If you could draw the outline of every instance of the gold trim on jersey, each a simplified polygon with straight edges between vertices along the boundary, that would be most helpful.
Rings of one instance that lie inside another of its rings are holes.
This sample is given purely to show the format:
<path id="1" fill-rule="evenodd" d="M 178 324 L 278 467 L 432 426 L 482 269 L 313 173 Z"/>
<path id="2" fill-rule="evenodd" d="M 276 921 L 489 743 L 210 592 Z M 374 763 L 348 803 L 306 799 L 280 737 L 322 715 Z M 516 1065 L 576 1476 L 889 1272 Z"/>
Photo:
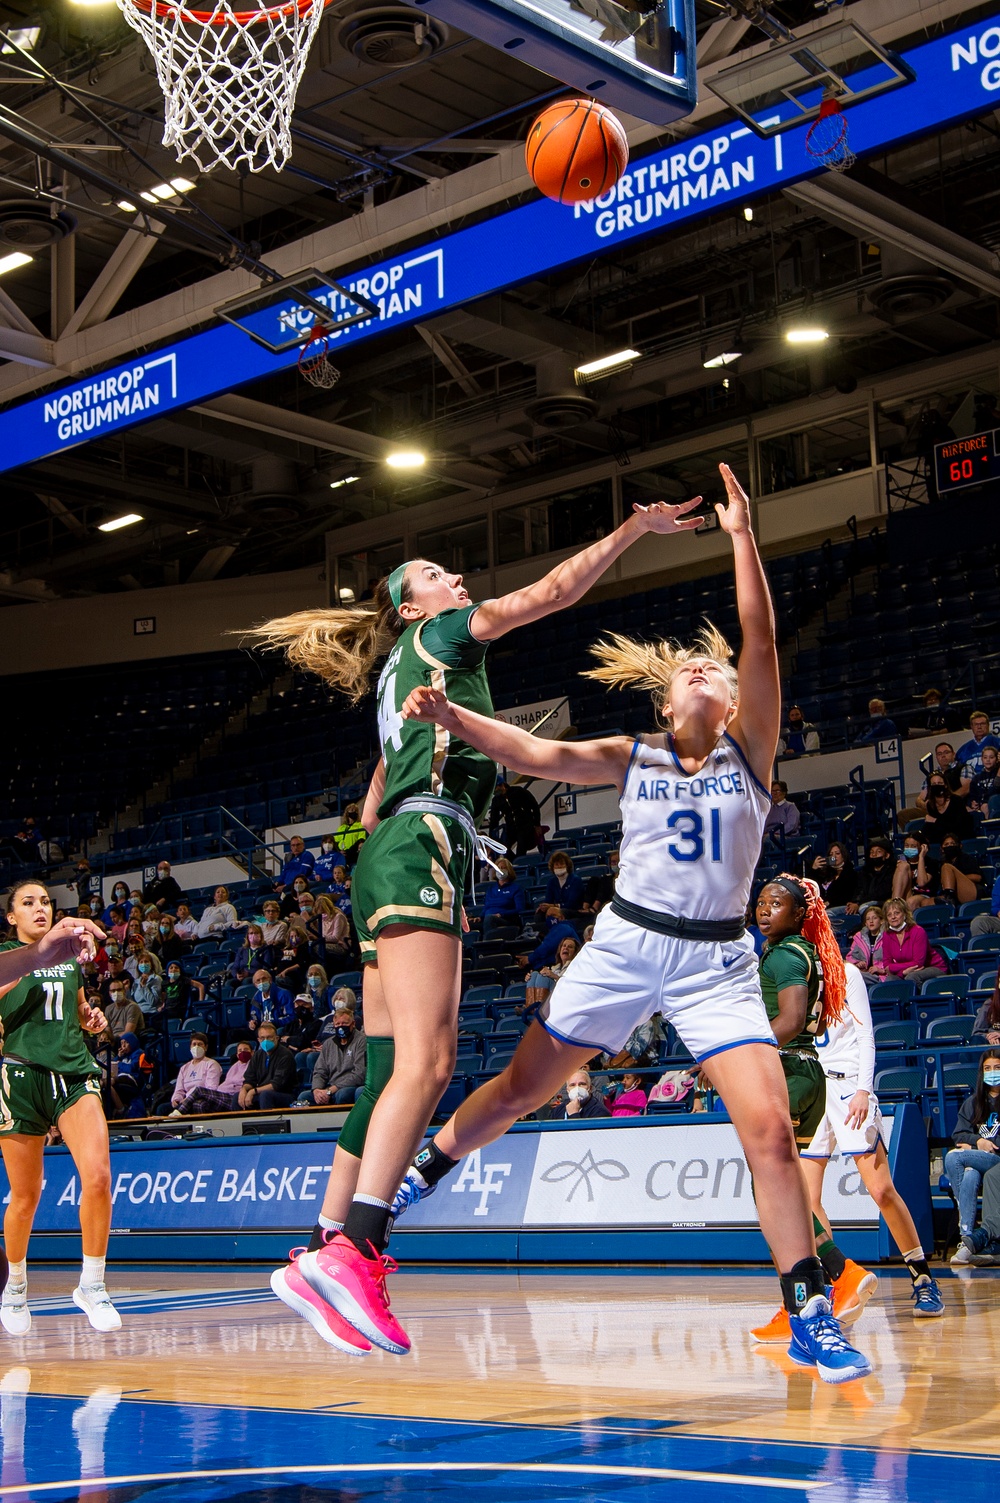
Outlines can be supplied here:
<path id="1" fill-rule="evenodd" d="M 390 903 L 382 906 L 364 921 L 371 932 L 385 917 L 412 918 L 436 918 L 450 925 L 454 922 L 455 908 L 455 890 L 446 869 L 447 863 L 452 859 L 453 851 L 446 829 L 438 816 L 424 813 L 422 821 L 432 833 L 444 866 L 432 858 L 430 870 L 431 877 L 441 890 L 442 899 L 440 905 L 424 905 L 420 906 Z"/>
<path id="2" fill-rule="evenodd" d="M 8 1063 L 5 1059 L 0 1066 L 0 1133 L 10 1132 L 14 1126 L 14 1118 L 7 1104 L 9 1096 L 9 1084 L 7 1076 Z"/>
<path id="3" fill-rule="evenodd" d="M 413 647 L 417 654 L 426 663 L 434 669 L 445 670 L 450 666 L 435 657 L 422 645 L 422 633 L 427 621 L 422 621 L 418 626 L 413 638 Z"/>

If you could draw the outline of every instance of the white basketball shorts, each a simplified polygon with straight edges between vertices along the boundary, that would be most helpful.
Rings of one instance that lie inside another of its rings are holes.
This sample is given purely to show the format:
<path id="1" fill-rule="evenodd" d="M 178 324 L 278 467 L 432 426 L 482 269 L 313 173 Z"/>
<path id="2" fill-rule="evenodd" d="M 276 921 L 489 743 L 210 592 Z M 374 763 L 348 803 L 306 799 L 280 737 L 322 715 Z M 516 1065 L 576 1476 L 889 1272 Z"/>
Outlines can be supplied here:
<path id="1" fill-rule="evenodd" d="M 623 919 L 608 907 L 600 911 L 593 939 L 581 949 L 541 1007 L 537 1018 L 552 1036 L 564 1042 L 616 1055 L 636 1028 L 659 1011 L 699 1062 L 746 1043 L 776 1043 L 763 1003 L 754 944 L 748 935 L 730 942 L 706 942 L 668 937 Z"/>
<path id="2" fill-rule="evenodd" d="M 868 1114 L 860 1128 L 848 1126 L 845 1119 L 849 1103 L 859 1089 L 857 1079 L 827 1077 L 825 1114 L 808 1146 L 800 1150 L 800 1156 L 806 1158 L 829 1159 L 838 1148 L 842 1156 L 861 1157 L 874 1152 L 880 1139 L 888 1146 L 887 1133 L 875 1094 L 869 1094 Z"/>

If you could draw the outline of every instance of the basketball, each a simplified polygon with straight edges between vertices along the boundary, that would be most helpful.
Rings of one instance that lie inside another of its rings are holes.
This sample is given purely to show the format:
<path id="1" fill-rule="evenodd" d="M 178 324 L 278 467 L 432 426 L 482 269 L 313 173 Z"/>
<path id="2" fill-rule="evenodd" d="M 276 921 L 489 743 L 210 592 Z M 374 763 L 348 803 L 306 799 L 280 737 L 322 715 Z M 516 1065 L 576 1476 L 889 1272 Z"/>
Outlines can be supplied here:
<path id="1" fill-rule="evenodd" d="M 615 185 L 628 162 L 628 144 L 624 129 L 614 114 L 604 106 L 590 99 L 577 98 L 558 101 L 548 106 L 531 125 L 526 145 L 526 163 L 532 179 L 543 194 L 553 200 L 565 204 L 591 201 Z"/>

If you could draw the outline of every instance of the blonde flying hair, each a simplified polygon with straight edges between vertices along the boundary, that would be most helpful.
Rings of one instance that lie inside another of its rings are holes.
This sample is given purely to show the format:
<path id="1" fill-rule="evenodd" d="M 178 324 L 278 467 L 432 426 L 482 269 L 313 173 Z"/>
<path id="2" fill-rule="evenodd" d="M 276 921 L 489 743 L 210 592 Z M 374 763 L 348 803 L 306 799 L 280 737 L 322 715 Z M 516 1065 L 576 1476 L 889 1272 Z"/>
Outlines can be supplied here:
<path id="1" fill-rule="evenodd" d="M 243 634 L 266 649 L 281 650 L 293 668 L 312 673 L 343 693 L 353 705 L 366 695 L 376 662 L 387 654 L 408 624 L 398 613 L 389 596 L 387 579 L 379 579 L 374 590 L 375 611 L 362 608 L 307 609 L 269 620 Z M 404 575 L 400 591 L 401 601 L 409 599 L 408 583 Z"/>
<path id="2" fill-rule="evenodd" d="M 612 633 L 592 646 L 590 652 L 598 661 L 598 667 L 584 671 L 586 676 L 611 687 L 644 689 L 652 695 L 658 711 L 662 714 L 676 672 L 687 662 L 706 658 L 718 664 L 724 672 L 734 701 L 738 695 L 738 680 L 736 670 L 732 664 L 733 650 L 714 624 L 706 621 L 689 646 L 683 646 L 672 639 L 649 643 Z"/>

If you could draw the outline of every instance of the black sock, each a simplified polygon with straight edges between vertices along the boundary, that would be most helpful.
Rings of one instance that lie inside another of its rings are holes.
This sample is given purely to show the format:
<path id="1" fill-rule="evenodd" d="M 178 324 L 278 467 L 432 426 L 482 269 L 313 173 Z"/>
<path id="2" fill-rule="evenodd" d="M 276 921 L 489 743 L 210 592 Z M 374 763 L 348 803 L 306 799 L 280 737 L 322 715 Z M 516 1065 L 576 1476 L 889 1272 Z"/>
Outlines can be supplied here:
<path id="1" fill-rule="evenodd" d="M 931 1273 L 928 1262 L 925 1258 L 906 1258 L 906 1265 L 909 1271 L 911 1278 L 914 1282 L 921 1276 L 931 1277 Z"/>
<path id="2" fill-rule="evenodd" d="M 388 1243 L 391 1226 L 390 1205 L 382 1202 L 375 1203 L 355 1197 L 351 1205 L 344 1226 L 344 1235 L 349 1238 L 363 1255 L 372 1260 L 381 1255 Z"/>
<path id="3" fill-rule="evenodd" d="M 826 1240 L 816 1249 L 826 1275 L 828 1283 L 832 1284 L 841 1276 L 846 1267 L 846 1259 L 834 1242 Z"/>
<path id="4" fill-rule="evenodd" d="M 415 1157 L 413 1165 L 429 1187 L 434 1186 L 457 1166 L 459 1162 L 446 1156 L 436 1145 L 432 1139 Z"/>
<path id="5" fill-rule="evenodd" d="M 809 1257 L 798 1261 L 788 1273 L 779 1275 L 785 1309 L 791 1314 L 799 1314 L 808 1301 L 816 1295 L 826 1296 L 826 1275 L 820 1259 L 816 1257 Z"/>

